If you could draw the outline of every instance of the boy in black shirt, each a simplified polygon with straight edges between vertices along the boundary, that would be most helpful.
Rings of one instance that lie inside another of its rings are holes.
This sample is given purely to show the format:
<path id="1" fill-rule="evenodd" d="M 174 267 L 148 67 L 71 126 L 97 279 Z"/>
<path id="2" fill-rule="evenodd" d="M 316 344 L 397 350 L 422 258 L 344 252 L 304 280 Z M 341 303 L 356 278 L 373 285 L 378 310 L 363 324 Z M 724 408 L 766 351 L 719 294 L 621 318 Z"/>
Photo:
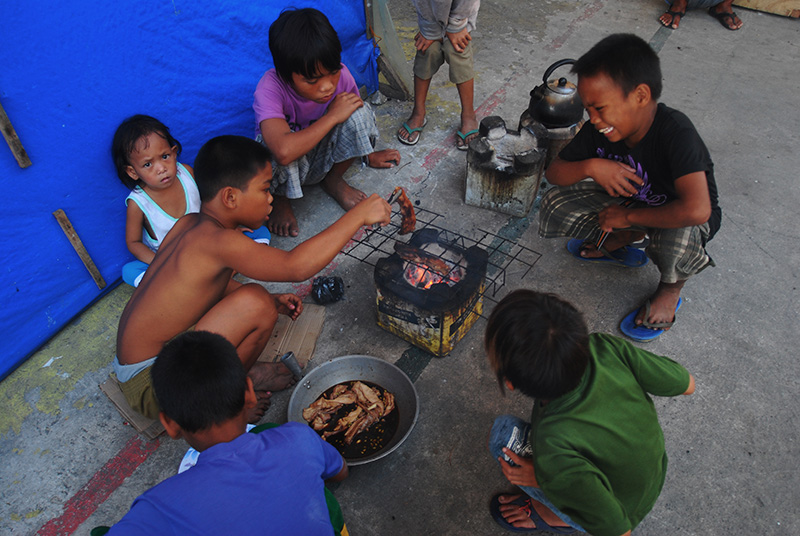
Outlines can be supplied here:
<path id="1" fill-rule="evenodd" d="M 619 329 L 630 338 L 643 342 L 652 340 L 671 327 L 681 302 L 680 293 L 687 279 L 714 263 L 704 248 L 719 228 L 721 217 L 711 159 L 708 150 L 691 122 L 684 114 L 657 102 L 662 88 L 659 58 L 646 42 L 633 34 L 614 34 L 602 40 L 576 62 L 572 69 L 578 76 L 578 91 L 590 119 L 549 168 L 546 175 L 549 182 L 560 187 L 548 192 L 542 200 L 539 235 L 544 238 L 572 236 L 566 248 L 577 258 L 586 261 L 633 267 L 644 266 L 649 255 L 659 269 L 662 278 L 656 291 L 646 303 L 623 319 Z M 646 253 L 631 247 L 632 243 L 642 240 L 646 234 L 650 240 Z"/>

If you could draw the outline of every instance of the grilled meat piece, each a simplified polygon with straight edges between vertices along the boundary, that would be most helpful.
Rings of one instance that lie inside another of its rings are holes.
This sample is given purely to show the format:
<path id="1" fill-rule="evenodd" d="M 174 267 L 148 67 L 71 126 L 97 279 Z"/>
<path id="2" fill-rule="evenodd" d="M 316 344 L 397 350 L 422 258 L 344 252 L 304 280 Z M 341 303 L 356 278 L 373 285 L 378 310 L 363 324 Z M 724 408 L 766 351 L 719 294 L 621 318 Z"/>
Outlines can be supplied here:
<path id="1" fill-rule="evenodd" d="M 404 235 L 414 231 L 416 224 L 416 218 L 413 204 L 407 196 L 405 190 L 401 187 L 397 186 L 390 197 L 390 200 L 397 201 L 401 215 L 401 228 L 399 234 Z"/>

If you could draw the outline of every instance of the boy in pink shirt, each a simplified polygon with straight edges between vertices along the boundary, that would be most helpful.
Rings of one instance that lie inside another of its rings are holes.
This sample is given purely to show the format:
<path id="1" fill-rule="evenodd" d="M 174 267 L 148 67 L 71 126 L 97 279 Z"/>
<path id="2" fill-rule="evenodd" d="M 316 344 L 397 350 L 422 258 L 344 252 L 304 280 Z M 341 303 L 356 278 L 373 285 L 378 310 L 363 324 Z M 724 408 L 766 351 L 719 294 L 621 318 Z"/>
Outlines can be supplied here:
<path id="1" fill-rule="evenodd" d="M 341 62 L 341 45 L 338 36 L 325 15 L 313 8 L 284 11 L 270 27 L 269 44 L 275 67 L 265 73 L 259 82 L 254 95 L 257 136 L 273 153 L 273 213 L 268 224 L 270 231 L 280 236 L 297 236 L 299 228 L 289 200 L 303 197 L 302 186 L 319 183 L 346 211 L 367 197 L 363 192 L 348 185 L 342 177 L 355 159 L 364 157 L 371 167 L 388 168 L 400 163 L 399 151 L 392 149 L 374 151 L 378 133 L 374 114 L 360 97 L 356 83 L 349 71 Z"/>

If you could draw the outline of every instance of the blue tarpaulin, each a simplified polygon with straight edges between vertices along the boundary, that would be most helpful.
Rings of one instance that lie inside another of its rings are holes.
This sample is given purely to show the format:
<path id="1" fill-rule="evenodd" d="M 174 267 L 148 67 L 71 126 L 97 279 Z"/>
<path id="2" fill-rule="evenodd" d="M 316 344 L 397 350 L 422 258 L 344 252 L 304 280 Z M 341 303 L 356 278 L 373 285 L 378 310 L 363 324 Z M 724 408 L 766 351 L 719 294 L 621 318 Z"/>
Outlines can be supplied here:
<path id="1" fill-rule="evenodd" d="M 110 157 L 110 143 L 116 127 L 124 118 L 137 113 L 152 115 L 165 123 L 184 148 L 179 160 L 191 165 L 198 149 L 209 138 L 223 134 L 253 136 L 255 124 L 252 109 L 252 94 L 259 79 L 272 64 L 268 46 L 268 28 L 284 7 L 317 7 L 329 17 L 343 44 L 343 60 L 360 84 L 370 92 L 377 90 L 376 48 L 366 36 L 364 5 L 361 0 L 298 1 L 216 0 L 124 0 L 102 3 L 79 0 L 75 2 L 1 2 L 0 7 L 0 100 L 33 164 L 22 170 L 9 149 L 0 141 L 0 169 L 3 266 L 0 270 L 0 379 L 6 375 L 89 304 L 118 282 L 122 265 L 132 259 L 124 243 L 125 196 L 129 193 L 117 178 Z M 108 286 L 100 290 L 52 214 L 63 209 Z"/>

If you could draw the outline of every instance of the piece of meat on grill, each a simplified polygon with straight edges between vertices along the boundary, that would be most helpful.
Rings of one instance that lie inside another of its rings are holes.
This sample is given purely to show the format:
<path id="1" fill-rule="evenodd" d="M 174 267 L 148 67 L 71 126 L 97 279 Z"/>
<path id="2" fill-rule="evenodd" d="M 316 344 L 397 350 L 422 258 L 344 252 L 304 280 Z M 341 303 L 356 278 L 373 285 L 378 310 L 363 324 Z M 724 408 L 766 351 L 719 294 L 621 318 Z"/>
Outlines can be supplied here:
<path id="1" fill-rule="evenodd" d="M 401 228 L 399 234 L 404 235 L 414 231 L 416 224 L 416 218 L 413 204 L 406 194 L 404 188 L 398 186 L 394 190 L 390 198 L 398 203 L 399 208 L 401 215 Z"/>
<path id="2" fill-rule="evenodd" d="M 432 255 L 421 249 L 406 243 L 396 241 L 394 245 L 395 252 L 404 260 L 415 264 L 423 268 L 427 268 L 445 278 L 452 270 L 454 266 L 437 256 Z"/>

